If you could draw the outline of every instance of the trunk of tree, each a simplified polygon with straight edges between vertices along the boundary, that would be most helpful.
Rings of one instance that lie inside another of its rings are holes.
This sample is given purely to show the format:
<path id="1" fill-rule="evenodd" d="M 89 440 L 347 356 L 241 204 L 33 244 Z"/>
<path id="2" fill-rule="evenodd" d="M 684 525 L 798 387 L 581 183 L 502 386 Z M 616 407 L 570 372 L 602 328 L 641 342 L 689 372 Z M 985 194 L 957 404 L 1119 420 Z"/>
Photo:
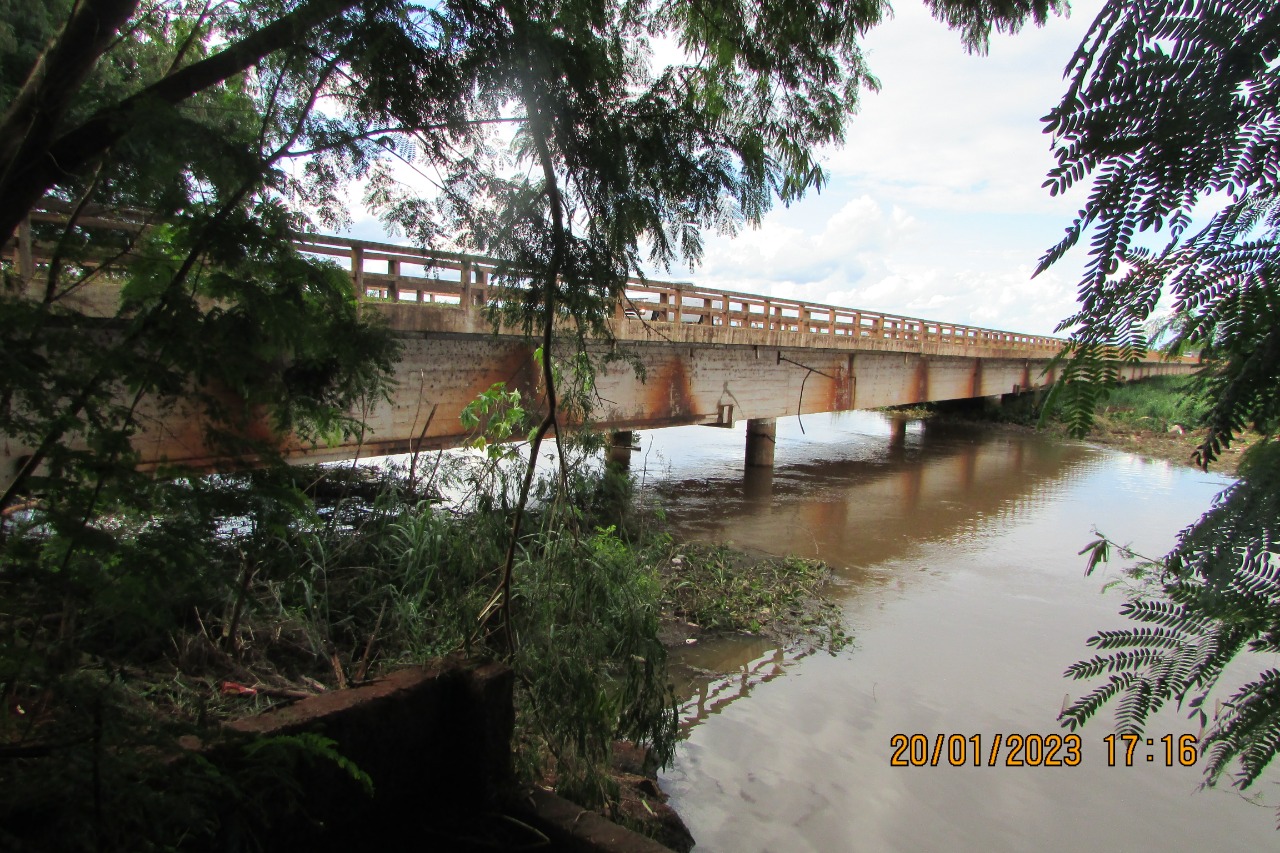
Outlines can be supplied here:
<path id="1" fill-rule="evenodd" d="M 306 32 L 346 11 L 362 0 L 311 0 L 283 17 L 204 60 L 181 68 L 120 103 L 103 109 L 82 124 L 54 137 L 58 124 L 79 87 L 134 8 L 138 0 L 89 0 L 68 22 L 61 36 L 38 62 L 23 90 L 0 124 L 0 234 L 7 240 L 33 207 L 61 181 L 84 170 L 131 128 L 135 116 L 157 104 L 174 105 L 251 67 L 268 54 L 299 42 Z"/>

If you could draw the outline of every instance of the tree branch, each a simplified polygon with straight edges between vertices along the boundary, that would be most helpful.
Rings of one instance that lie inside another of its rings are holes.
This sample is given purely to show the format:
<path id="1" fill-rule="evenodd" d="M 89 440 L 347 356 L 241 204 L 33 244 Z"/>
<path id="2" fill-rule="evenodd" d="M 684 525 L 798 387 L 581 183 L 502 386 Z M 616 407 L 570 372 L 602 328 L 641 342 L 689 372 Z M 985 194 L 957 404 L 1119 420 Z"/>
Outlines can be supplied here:
<path id="1" fill-rule="evenodd" d="M 0 186 L 7 185 L 14 172 L 51 143 L 57 124 L 68 108 L 73 97 L 90 74 L 97 60 L 108 48 L 120 27 L 131 17 L 140 0 L 83 0 L 74 10 L 57 39 L 43 52 L 30 72 L 21 90 L 0 121 Z M 4 231 L 6 236 L 12 233 L 12 227 Z"/>
<path id="2" fill-rule="evenodd" d="M 106 108 L 53 141 L 30 136 L 30 143 L 8 153 L 3 146 L 9 116 L 0 127 L 0 212 L 0 234 L 10 237 L 20 222 L 40 199 L 64 178 L 78 173 L 120 139 L 146 110 L 158 104 L 176 105 L 200 92 L 250 68 L 267 55 L 296 43 L 306 32 L 346 11 L 362 0 L 312 0 L 207 59 L 185 66 L 119 103 Z M 74 89 L 68 89 L 57 111 L 44 117 L 50 130 L 66 108 Z M 81 58 L 85 75 L 101 53 Z M 127 3 L 131 0 L 95 0 L 99 3 Z"/>

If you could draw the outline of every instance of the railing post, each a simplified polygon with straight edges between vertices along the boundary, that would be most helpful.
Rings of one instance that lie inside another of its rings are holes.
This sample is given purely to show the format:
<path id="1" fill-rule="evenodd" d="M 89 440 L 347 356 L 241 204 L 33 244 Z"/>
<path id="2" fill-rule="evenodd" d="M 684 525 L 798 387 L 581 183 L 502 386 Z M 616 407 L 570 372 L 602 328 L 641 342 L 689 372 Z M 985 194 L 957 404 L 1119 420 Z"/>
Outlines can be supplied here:
<path id="1" fill-rule="evenodd" d="M 352 249 L 352 275 L 356 291 L 359 299 L 365 299 L 367 295 L 364 284 L 364 250 L 362 246 L 354 246 Z"/>
<path id="2" fill-rule="evenodd" d="M 388 296 L 393 301 L 400 301 L 400 294 L 398 278 L 399 276 L 399 259 L 388 259 L 388 275 L 389 279 L 388 286 Z"/>
<path id="3" fill-rule="evenodd" d="M 460 305 L 465 315 L 470 315 L 473 305 L 471 283 L 472 274 L 471 265 L 469 261 L 464 260 L 461 265 L 460 274 Z"/>
<path id="4" fill-rule="evenodd" d="M 676 288 L 674 292 L 674 310 L 671 317 L 673 323 L 678 324 L 682 323 L 683 291 L 681 288 Z"/>
<path id="5" fill-rule="evenodd" d="M 19 278 L 24 288 L 26 284 L 34 278 L 34 272 L 30 215 L 22 219 L 18 228 L 18 237 L 15 249 L 16 253 L 15 260 L 18 268 Z"/>
<path id="6" fill-rule="evenodd" d="M 764 327 L 765 332 L 773 329 L 773 305 L 771 300 L 765 299 L 764 304 L 765 311 L 764 314 L 765 318 Z"/>

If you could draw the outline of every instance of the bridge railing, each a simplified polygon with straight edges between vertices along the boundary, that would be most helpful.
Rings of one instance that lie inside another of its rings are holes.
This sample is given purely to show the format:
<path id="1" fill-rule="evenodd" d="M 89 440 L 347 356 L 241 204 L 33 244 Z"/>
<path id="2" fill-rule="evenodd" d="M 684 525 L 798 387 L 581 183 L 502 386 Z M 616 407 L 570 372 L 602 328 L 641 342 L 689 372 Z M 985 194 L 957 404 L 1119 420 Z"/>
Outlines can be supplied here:
<path id="1" fill-rule="evenodd" d="M 789 299 L 698 287 L 690 283 L 654 281 L 632 277 L 616 311 L 618 321 L 632 320 L 655 325 L 693 324 L 731 329 L 737 328 L 817 336 L 882 340 L 924 345 L 955 345 L 1033 352 L 1039 355 L 1057 354 L 1064 340 Z M 309 234 L 296 239 L 299 250 L 332 258 L 350 270 L 358 292 L 364 300 L 455 305 L 468 312 L 485 306 L 493 293 L 492 278 L 498 266 L 493 258 L 444 252 L 429 252 L 391 244 Z"/>
<path id="2" fill-rule="evenodd" d="M 1060 352 L 1065 340 L 790 299 L 697 287 L 693 283 L 652 281 L 632 277 L 616 310 L 620 330 L 629 321 L 658 327 L 682 324 L 782 333 L 835 342 L 851 339 L 888 343 L 893 349 L 953 346 L 1004 350 L 1046 358 Z M 299 251 L 332 259 L 349 270 L 361 299 L 374 302 L 405 302 L 457 307 L 468 313 L 484 308 L 497 293 L 492 279 L 499 265 L 494 258 L 456 253 L 425 251 L 414 247 L 305 233 L 294 240 Z M 40 256 L 40 246 L 33 247 L 28 226 L 11 245 L 19 269 L 33 270 L 33 251 Z M 77 223 L 137 232 L 147 226 L 116 213 Z M 54 210 L 32 213 L 32 221 L 65 221 L 65 211 Z"/>

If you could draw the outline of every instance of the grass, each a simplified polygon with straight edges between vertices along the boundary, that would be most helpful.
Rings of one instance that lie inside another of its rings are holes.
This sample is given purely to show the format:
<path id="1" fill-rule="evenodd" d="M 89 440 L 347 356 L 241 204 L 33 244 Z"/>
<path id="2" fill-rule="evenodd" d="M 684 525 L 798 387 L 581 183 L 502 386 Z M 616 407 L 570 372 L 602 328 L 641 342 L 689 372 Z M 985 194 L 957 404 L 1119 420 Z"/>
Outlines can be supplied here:
<path id="1" fill-rule="evenodd" d="M 177 781 L 166 771 L 183 734 L 214 742 L 221 722 L 323 690 L 343 689 L 390 669 L 456 651 L 496 657 L 501 650 L 482 615 L 497 586 L 510 527 L 510 490 L 494 470 L 450 474 L 464 480 L 449 485 L 468 499 L 450 508 L 400 475 L 332 469 L 296 469 L 156 484 L 147 512 L 119 512 L 67 537 L 35 511 L 9 523 L 0 558 L 0 847 L 21 849 L 24 833 L 42 849 L 145 849 L 217 847 L 227 842 L 211 780 L 199 775 Z M 627 492 L 600 475 L 579 474 L 565 491 L 545 484 L 516 551 L 515 621 L 519 764 L 531 779 L 553 765 L 564 792 L 590 806 L 609 798 L 608 755 L 615 738 L 648 745 L 660 761 L 670 757 L 676 737 L 676 711 L 658 631 L 662 611 L 655 553 L 607 519 L 625 519 L 616 499 Z M 179 822 L 153 820 L 165 802 L 188 817 Z"/>
<path id="2" fill-rule="evenodd" d="M 825 594 L 833 576 L 824 562 L 796 557 L 755 557 L 723 545 L 692 544 L 676 549 L 662 569 L 663 599 L 677 617 L 695 624 L 706 631 L 726 633 L 739 632 L 765 635 L 786 642 L 803 641 L 836 652 L 850 641 L 844 630 L 839 607 Z"/>
<path id="3" fill-rule="evenodd" d="M 1193 376 L 1163 376 L 1127 383 L 1111 390 L 1098 410 L 1098 416 L 1115 425 L 1123 425 L 1165 433 L 1176 425 L 1188 431 L 1206 427 L 1211 403 L 1196 392 Z"/>
<path id="4" fill-rule="evenodd" d="M 498 583 L 510 522 L 512 488 L 496 466 L 461 470 L 431 466 L 439 478 L 428 488 L 398 472 L 303 468 L 148 484 L 155 493 L 68 536 L 35 511 L 7 521 L 0 570 L 0 847 L 82 850 L 204 849 L 228 844 L 217 798 L 234 795 L 235 780 L 205 766 L 185 776 L 173 769 L 181 736 L 217 741 L 220 723 L 307 695 L 361 683 L 384 671 L 453 652 L 497 656 L 501 648 L 483 615 Z M 660 516 L 638 512 L 627 479 L 577 465 L 567 489 L 543 481 L 516 552 L 514 602 L 518 764 L 527 780 L 554 778 L 561 793 L 591 807 L 617 796 L 609 765 L 612 744 L 620 738 L 649 747 L 660 764 L 671 756 L 679 729 L 660 631 L 673 612 L 711 632 L 745 631 L 837 649 L 846 642 L 838 608 L 822 595 L 831 573 L 823 564 L 794 558 L 756 559 L 722 546 L 677 546 L 661 528 Z M 284 746 L 314 760 L 332 760 L 321 743 L 298 742 Z M 436 496 L 441 490 L 466 496 L 447 506 Z"/>

